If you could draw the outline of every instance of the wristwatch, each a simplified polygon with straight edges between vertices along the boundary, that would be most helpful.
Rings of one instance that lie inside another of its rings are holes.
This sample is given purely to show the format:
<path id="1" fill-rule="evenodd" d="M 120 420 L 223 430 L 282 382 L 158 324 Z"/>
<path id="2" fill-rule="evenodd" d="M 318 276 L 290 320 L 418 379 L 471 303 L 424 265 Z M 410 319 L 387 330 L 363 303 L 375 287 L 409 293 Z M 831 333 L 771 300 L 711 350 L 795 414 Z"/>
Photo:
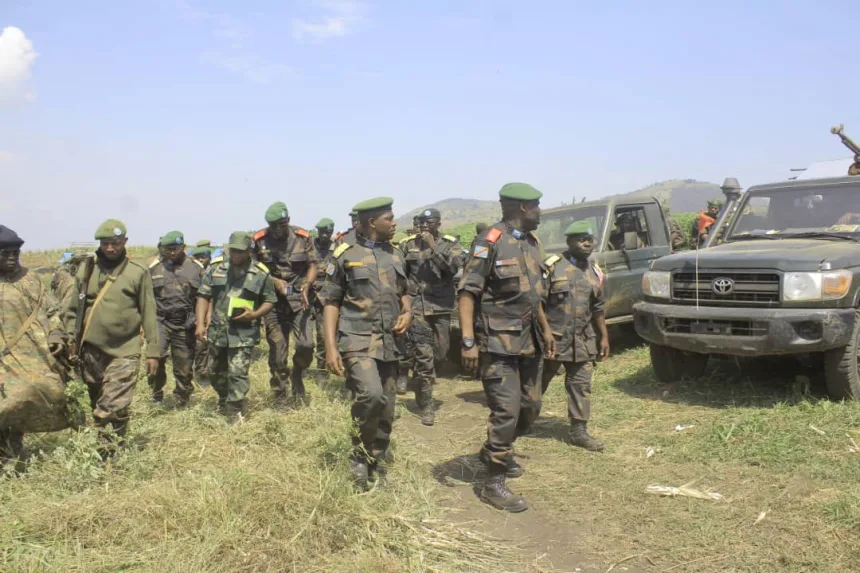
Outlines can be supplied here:
<path id="1" fill-rule="evenodd" d="M 466 349 L 472 349 L 475 345 L 475 339 L 473 338 L 469 338 L 465 337 L 463 338 L 462 339 L 462 346 Z"/>

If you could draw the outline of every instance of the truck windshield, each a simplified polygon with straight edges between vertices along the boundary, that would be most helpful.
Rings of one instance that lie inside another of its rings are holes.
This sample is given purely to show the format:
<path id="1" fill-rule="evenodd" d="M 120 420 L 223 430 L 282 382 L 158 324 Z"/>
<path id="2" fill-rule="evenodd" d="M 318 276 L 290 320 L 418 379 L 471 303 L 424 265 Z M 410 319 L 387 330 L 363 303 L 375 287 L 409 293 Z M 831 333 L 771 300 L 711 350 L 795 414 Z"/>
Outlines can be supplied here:
<path id="1" fill-rule="evenodd" d="M 584 220 L 589 222 L 595 235 L 595 239 L 599 241 L 607 216 L 607 206 L 601 206 L 571 207 L 562 211 L 542 214 L 541 223 L 537 231 L 538 236 L 543 244 L 545 249 L 550 252 L 563 252 L 567 247 L 564 232 L 571 223 Z"/>
<path id="2" fill-rule="evenodd" d="M 796 236 L 830 238 L 860 238 L 860 182 L 853 184 L 818 186 L 811 185 L 803 188 L 761 190 L 748 193 L 739 208 L 739 214 L 728 240 L 741 240 L 760 235 L 772 238 L 788 238 Z"/>

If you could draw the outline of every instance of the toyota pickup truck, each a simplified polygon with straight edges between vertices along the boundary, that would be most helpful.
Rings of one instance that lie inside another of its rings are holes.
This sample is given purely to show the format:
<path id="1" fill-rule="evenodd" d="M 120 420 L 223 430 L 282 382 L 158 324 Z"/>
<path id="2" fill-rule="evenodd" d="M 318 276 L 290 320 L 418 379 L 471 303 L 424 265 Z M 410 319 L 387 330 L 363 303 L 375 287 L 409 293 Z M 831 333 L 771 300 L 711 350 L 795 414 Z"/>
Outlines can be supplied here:
<path id="1" fill-rule="evenodd" d="M 833 399 L 860 398 L 860 319 L 860 176 L 833 176 L 819 179 L 803 178 L 751 187 L 733 203 L 728 215 L 718 223 L 720 240 L 703 249 L 667 256 L 654 261 L 642 280 L 644 300 L 634 306 L 634 324 L 638 335 L 650 343 L 651 364 L 658 379 L 665 382 L 702 376 L 711 355 L 751 357 L 781 355 L 802 357 L 823 367 L 828 393 Z"/>

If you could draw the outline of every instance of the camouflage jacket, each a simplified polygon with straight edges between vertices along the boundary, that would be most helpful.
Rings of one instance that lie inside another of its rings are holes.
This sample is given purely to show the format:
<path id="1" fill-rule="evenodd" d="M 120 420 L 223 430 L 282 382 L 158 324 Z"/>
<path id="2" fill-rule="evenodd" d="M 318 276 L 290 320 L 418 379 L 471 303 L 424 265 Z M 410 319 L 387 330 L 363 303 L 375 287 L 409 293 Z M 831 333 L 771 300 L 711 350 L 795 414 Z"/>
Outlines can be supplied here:
<path id="1" fill-rule="evenodd" d="M 340 232 L 333 240 L 333 245 L 335 248 L 343 244 L 354 245 L 356 241 L 357 235 L 354 228 L 346 231 Z"/>
<path id="2" fill-rule="evenodd" d="M 673 252 L 681 250 L 684 246 L 685 242 L 685 238 L 680 226 L 672 217 L 667 216 L 667 220 L 670 232 L 670 244 Z"/>
<path id="3" fill-rule="evenodd" d="M 343 244 L 335 250 L 325 266 L 326 281 L 320 294 L 323 303 L 340 306 L 340 314 L 338 326 L 338 350 L 344 355 L 363 355 L 385 362 L 397 361 L 399 357 L 395 345 L 395 336 L 392 330 L 401 312 L 401 297 L 407 294 L 414 294 L 407 273 L 402 253 L 388 242 L 374 243 L 359 236 L 354 245 Z"/>
<path id="4" fill-rule="evenodd" d="M 197 295 L 210 301 L 213 306 L 210 326 L 208 332 L 208 341 L 218 347 L 238 348 L 256 346 L 260 339 L 260 319 L 247 323 L 235 323 L 230 320 L 231 298 L 234 307 L 238 306 L 238 301 L 249 301 L 255 310 L 265 302 L 275 303 L 277 299 L 272 281 L 267 268 L 262 263 L 253 263 L 246 269 L 232 267 L 229 262 L 213 263 L 204 275 Z"/>
<path id="5" fill-rule="evenodd" d="M 267 229 L 260 230 L 254 237 L 256 258 L 267 266 L 272 277 L 286 281 L 288 285 L 286 293 L 277 292 L 278 301 L 287 303 L 294 313 L 302 309 L 301 290 L 304 285 L 309 265 L 317 263 L 317 256 L 313 241 L 309 233 L 303 229 L 291 226 L 285 239 L 277 241 L 271 236 Z"/>
<path id="6" fill-rule="evenodd" d="M 194 321 L 194 317 L 197 293 L 201 284 L 201 277 L 204 270 L 202 264 L 191 257 L 186 256 L 182 262 L 177 266 L 164 259 L 156 259 L 149 265 L 149 269 L 153 285 L 158 317 L 160 321 L 173 326 L 190 328 Z"/>
<path id="7" fill-rule="evenodd" d="M 144 332 L 146 343 L 145 353 L 147 358 L 159 358 L 160 354 L 156 307 L 150 274 L 146 267 L 127 257 L 115 265 L 111 265 L 99 254 L 86 289 L 86 308 L 84 318 L 83 342 L 91 344 L 111 356 L 119 358 L 137 355 L 141 352 L 141 327 Z M 79 305 L 77 296 L 69 296 L 62 312 L 66 332 L 73 333 Z M 80 292 L 87 265 L 80 265 L 75 280 L 74 292 Z M 107 285 L 100 298 L 100 290 Z"/>
<path id="8" fill-rule="evenodd" d="M 76 267 L 69 265 L 62 265 L 55 273 L 51 282 L 51 293 L 58 302 L 61 309 L 68 305 L 68 296 L 76 296 L 76 293 L 74 292 Z"/>
<path id="9" fill-rule="evenodd" d="M 592 319 L 595 314 L 603 312 L 604 304 L 601 272 L 591 263 L 587 263 L 584 269 L 576 264 L 569 252 L 562 255 L 552 255 L 545 261 L 546 271 L 546 315 L 556 342 L 557 360 L 568 362 L 583 362 L 595 360 L 597 353 L 597 349 Z"/>
<path id="10" fill-rule="evenodd" d="M 412 308 L 414 314 L 421 315 L 449 314 L 454 310 L 455 289 L 454 278 L 462 264 L 462 250 L 456 238 L 449 235 L 440 236 L 436 241 L 435 248 L 431 248 L 419 235 L 412 235 L 403 240 L 398 246 L 404 254 L 409 276 L 415 282 L 416 294 Z"/>
<path id="11" fill-rule="evenodd" d="M 543 250 L 536 235 L 519 231 L 503 221 L 489 228 L 475 243 L 471 256 L 464 269 L 458 290 L 469 292 L 480 301 L 480 315 L 476 321 L 476 335 L 482 351 L 503 355 L 533 355 L 541 350 L 542 340 L 538 315 L 543 296 L 544 285 Z"/>
<path id="12" fill-rule="evenodd" d="M 323 249 L 317 240 L 314 240 L 314 244 L 316 256 L 318 262 L 317 275 L 314 285 L 314 290 L 318 292 L 322 289 L 326 277 L 325 270 L 325 263 L 329 257 L 332 251 L 332 243 L 329 244 L 328 248 Z"/>

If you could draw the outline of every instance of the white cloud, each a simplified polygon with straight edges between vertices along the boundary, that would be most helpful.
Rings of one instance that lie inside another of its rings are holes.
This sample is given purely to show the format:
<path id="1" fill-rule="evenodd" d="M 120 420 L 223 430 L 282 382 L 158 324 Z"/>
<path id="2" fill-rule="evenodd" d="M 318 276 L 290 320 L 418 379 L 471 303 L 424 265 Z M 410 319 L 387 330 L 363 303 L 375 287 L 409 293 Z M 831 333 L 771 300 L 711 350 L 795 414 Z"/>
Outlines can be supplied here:
<path id="1" fill-rule="evenodd" d="M 292 24 L 294 38 L 301 41 L 309 38 L 313 40 L 320 41 L 336 37 L 342 37 L 352 32 L 364 18 L 364 7 L 362 3 L 350 0 L 318 0 L 316 4 L 324 13 L 319 19 L 312 21 L 304 19 L 293 19 Z"/>
<path id="2" fill-rule="evenodd" d="M 0 33 L 0 101 L 29 101 L 35 99 L 35 94 L 30 90 L 29 83 L 32 74 L 31 69 L 38 55 L 35 51 L 32 43 L 19 28 L 10 26 L 3 29 Z"/>

